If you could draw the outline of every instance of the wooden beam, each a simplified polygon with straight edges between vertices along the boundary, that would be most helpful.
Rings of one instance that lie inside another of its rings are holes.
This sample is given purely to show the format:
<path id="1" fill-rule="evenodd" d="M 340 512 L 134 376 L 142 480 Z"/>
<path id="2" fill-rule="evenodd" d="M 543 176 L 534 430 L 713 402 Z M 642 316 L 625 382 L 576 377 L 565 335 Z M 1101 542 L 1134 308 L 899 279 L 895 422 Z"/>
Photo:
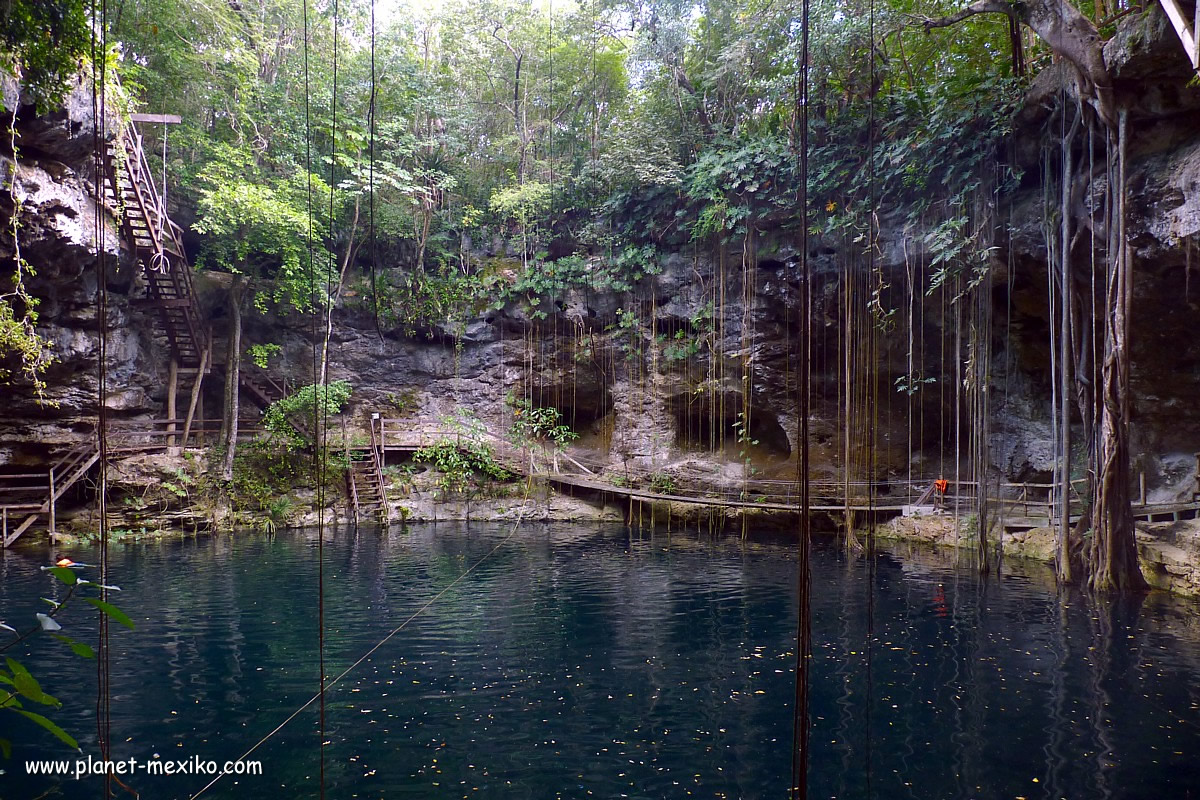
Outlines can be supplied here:
<path id="1" fill-rule="evenodd" d="M 150 123 L 179 124 L 182 120 L 179 115 L 169 114 L 158 114 L 134 113 L 130 115 L 131 122 L 140 123 Z"/>
<path id="2" fill-rule="evenodd" d="M 1189 25 L 1177 0 L 1160 0 L 1160 3 L 1180 38 L 1189 61 L 1194 69 L 1200 68 L 1200 49 L 1197 45 L 1196 34 L 1196 29 Z M 1196 16 L 1200 19 L 1200 8 Z"/>

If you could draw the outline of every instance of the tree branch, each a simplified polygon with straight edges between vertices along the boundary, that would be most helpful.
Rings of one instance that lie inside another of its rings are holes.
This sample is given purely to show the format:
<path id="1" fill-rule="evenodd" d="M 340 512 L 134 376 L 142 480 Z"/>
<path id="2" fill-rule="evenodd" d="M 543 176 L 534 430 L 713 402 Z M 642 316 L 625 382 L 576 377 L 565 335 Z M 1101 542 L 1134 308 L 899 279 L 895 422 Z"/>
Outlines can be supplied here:
<path id="1" fill-rule="evenodd" d="M 977 0 L 973 4 L 953 14 L 938 18 L 926 18 L 922 19 L 922 25 L 926 31 L 953 26 L 966 19 L 973 16 L 988 13 L 1001 13 L 1017 19 L 1017 12 L 1014 6 L 1001 0 Z"/>

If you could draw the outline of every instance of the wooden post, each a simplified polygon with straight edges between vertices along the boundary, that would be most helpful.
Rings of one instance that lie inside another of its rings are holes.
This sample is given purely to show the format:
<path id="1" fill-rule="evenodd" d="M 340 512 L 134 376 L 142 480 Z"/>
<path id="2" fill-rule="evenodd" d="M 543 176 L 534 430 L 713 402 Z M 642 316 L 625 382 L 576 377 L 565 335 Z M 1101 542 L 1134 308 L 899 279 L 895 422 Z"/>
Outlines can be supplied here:
<path id="1" fill-rule="evenodd" d="M 1140 505 L 1144 507 L 1147 505 L 1147 484 L 1145 472 L 1143 470 L 1139 472 L 1139 497 Z"/>
<path id="2" fill-rule="evenodd" d="M 49 471 L 49 487 L 50 491 L 49 502 L 49 533 L 52 540 L 56 535 L 56 498 L 55 475 L 53 467 Z"/>
<path id="3" fill-rule="evenodd" d="M 191 393 L 188 410 L 184 426 L 182 440 L 182 446 L 186 448 L 201 392 L 203 378 L 206 370 L 210 352 L 210 346 L 206 346 L 202 353 L 200 362 Z"/>
<path id="4" fill-rule="evenodd" d="M 6 506 L 2 510 L 2 527 L 0 527 L 0 545 L 3 545 L 4 549 L 7 549 L 8 525 L 8 511 Z"/>
<path id="5" fill-rule="evenodd" d="M 169 364 L 167 394 L 167 416 L 168 420 L 167 427 L 168 434 L 167 439 L 168 455 L 179 455 L 176 446 L 176 438 L 174 434 L 176 427 L 178 372 L 178 361 L 173 357 Z"/>

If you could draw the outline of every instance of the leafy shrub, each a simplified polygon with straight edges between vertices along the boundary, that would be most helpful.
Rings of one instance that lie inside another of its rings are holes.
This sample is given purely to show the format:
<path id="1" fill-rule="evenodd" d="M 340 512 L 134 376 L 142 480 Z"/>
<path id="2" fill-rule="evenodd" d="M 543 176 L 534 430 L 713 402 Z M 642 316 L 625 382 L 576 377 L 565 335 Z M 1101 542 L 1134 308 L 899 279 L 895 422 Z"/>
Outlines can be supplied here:
<path id="1" fill-rule="evenodd" d="M 284 441 L 291 447 L 303 445 L 306 441 L 301 434 L 307 430 L 315 418 L 321 418 L 339 413 L 351 395 L 352 389 L 348 381 L 340 380 L 323 385 L 309 385 L 270 405 L 263 415 L 263 426 L 272 436 Z"/>
<path id="2" fill-rule="evenodd" d="M 413 456 L 413 462 L 430 464 L 439 474 L 438 484 L 443 498 L 458 494 L 465 493 L 477 475 L 496 480 L 509 480 L 512 475 L 496 461 L 490 447 L 478 442 L 457 442 L 451 439 L 444 438 L 434 444 L 417 450 Z"/>

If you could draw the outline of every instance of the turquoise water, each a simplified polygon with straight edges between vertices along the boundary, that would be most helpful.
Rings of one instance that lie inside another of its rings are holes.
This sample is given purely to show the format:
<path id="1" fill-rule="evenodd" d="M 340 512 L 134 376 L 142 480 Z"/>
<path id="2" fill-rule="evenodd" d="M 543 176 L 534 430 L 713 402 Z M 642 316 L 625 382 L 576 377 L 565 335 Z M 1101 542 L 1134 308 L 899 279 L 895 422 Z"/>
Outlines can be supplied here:
<path id="1" fill-rule="evenodd" d="M 481 566 L 446 592 L 328 693 L 326 745 L 321 748 L 315 706 L 300 714 L 249 757 L 262 762 L 262 776 L 222 778 L 202 798 L 318 797 L 321 754 L 330 798 L 784 798 L 790 769 L 796 596 L 794 558 L 786 542 L 633 534 L 622 528 L 559 524 L 510 527 L 444 525 L 330 534 L 325 549 L 327 671 L 335 676 L 490 552 Z M 871 587 L 868 565 L 821 543 L 815 555 L 812 797 L 828 798 L 1183 798 L 1200 794 L 1200 622 L 1194 602 L 1155 596 L 1141 602 L 1095 605 L 1079 595 L 1059 596 L 1041 580 L 1014 576 L 979 581 L 971 570 L 925 558 L 878 556 Z M 139 623 L 137 632 L 113 626 L 112 707 L 115 758 L 231 760 L 240 756 L 312 696 L 317 688 L 316 535 L 312 531 L 270 537 L 252 534 L 112 546 L 112 581 L 123 588 L 116 602 Z M 65 705 L 54 717 L 95 755 L 95 666 L 45 639 L 18 655 Z M 99 797 L 99 783 L 25 776 L 24 758 L 75 757 L 32 725 L 3 715 L 1 735 L 19 743 L 0 778 L 0 798 Z M 0 564 L 0 619 L 31 614 L 54 587 L 39 567 L 50 555 L 37 549 L 9 553 Z M 141 776 L 125 779 L 143 798 L 188 798 L 209 782 L 207 775 Z M 94 638 L 94 617 L 77 606 L 63 622 L 80 638 Z M 67 554 L 94 564 L 94 552 L 82 547 Z"/>

